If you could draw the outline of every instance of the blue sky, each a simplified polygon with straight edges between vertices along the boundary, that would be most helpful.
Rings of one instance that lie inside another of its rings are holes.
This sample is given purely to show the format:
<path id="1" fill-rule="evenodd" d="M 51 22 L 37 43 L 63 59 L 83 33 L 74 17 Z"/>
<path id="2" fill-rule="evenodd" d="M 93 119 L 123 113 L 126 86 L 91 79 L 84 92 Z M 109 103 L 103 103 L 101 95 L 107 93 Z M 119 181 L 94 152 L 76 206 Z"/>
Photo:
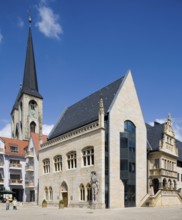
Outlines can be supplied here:
<path id="1" fill-rule="evenodd" d="M 178 139 L 182 137 L 182 97 L 181 93 L 182 73 L 182 0 L 41 0 L 0 0 L 0 69 L 1 75 L 0 86 L 0 135 L 6 135 L 6 131 L 9 132 L 10 114 L 23 77 L 28 30 L 28 17 L 30 12 L 33 20 L 32 29 L 36 66 L 40 92 L 44 99 L 44 105 L 43 120 L 45 128 L 49 129 L 56 122 L 66 106 L 70 105 L 119 78 L 131 69 L 140 101 L 145 121 L 151 122 L 157 119 L 162 122 L 166 119 L 169 112 L 171 113 Z"/>

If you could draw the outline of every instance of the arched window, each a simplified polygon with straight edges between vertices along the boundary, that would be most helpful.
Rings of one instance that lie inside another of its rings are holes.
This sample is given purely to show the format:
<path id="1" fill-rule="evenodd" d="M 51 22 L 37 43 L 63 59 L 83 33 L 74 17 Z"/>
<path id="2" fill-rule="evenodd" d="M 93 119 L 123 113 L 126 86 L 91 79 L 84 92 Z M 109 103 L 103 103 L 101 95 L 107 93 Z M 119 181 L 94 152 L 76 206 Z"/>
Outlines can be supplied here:
<path id="1" fill-rule="evenodd" d="M 85 201 L 85 188 L 83 184 L 81 184 L 80 187 L 80 199 L 81 201 Z"/>
<path id="2" fill-rule="evenodd" d="M 62 156 L 60 155 L 58 155 L 54 157 L 54 164 L 55 172 L 58 172 L 62 170 Z"/>
<path id="3" fill-rule="evenodd" d="M 87 201 L 92 201 L 92 189 L 90 183 L 88 183 L 86 189 L 87 187 Z"/>
<path id="4" fill-rule="evenodd" d="M 48 189 L 49 188 L 45 187 L 45 199 L 48 200 Z"/>
<path id="5" fill-rule="evenodd" d="M 48 159 L 44 159 L 43 162 L 43 170 L 45 174 L 50 173 L 50 160 Z"/>
<path id="6" fill-rule="evenodd" d="M 82 152 L 83 162 L 83 166 L 87 166 L 94 165 L 94 148 L 92 147 L 87 147 L 83 149 Z"/>
<path id="7" fill-rule="evenodd" d="M 49 196 L 51 197 L 49 197 L 52 202 L 53 199 L 53 192 L 52 187 L 49 187 Z"/>
<path id="8" fill-rule="evenodd" d="M 34 100 L 31 100 L 29 103 L 30 110 L 36 110 L 37 104 Z"/>
<path id="9" fill-rule="evenodd" d="M 163 187 L 164 189 L 167 188 L 167 181 L 164 177 L 163 182 Z"/>
<path id="10" fill-rule="evenodd" d="M 77 166 L 76 151 L 71 151 L 73 152 L 69 152 L 67 155 L 67 159 L 68 169 L 73 169 L 77 167 Z"/>
<path id="11" fill-rule="evenodd" d="M 34 121 L 30 123 L 30 131 L 34 133 L 35 133 L 36 127 L 36 123 Z"/>

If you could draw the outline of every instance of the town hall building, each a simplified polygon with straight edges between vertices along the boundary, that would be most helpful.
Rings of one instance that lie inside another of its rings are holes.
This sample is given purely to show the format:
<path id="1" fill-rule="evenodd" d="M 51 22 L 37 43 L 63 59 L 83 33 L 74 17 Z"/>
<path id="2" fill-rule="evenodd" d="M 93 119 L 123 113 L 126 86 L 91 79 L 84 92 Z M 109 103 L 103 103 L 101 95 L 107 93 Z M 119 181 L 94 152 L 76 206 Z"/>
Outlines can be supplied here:
<path id="1" fill-rule="evenodd" d="M 51 206 L 63 200 L 65 206 L 74 207 L 84 207 L 109 208 L 150 206 L 152 207 L 159 206 L 178 205 L 182 203 L 182 199 L 180 191 L 182 178 L 181 157 L 182 143 L 175 138 L 170 115 L 168 117 L 167 122 L 162 124 L 156 123 L 152 126 L 145 123 L 132 76 L 130 70 L 126 75 L 78 102 L 67 108 L 49 135 L 47 142 L 41 145 L 39 156 L 39 172 L 40 192 L 39 196 L 40 202 L 45 198 Z"/>

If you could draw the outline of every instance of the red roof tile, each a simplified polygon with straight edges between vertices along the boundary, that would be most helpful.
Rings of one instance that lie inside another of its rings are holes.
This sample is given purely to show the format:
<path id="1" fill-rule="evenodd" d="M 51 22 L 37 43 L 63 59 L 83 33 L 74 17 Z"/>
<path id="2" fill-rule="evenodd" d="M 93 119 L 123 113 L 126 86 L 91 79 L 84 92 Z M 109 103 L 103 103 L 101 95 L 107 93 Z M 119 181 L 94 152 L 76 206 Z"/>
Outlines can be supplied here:
<path id="1" fill-rule="evenodd" d="M 38 156 L 40 145 L 40 143 L 39 134 L 35 133 L 31 133 L 31 136 L 33 140 L 35 148 L 36 153 Z M 46 135 L 42 135 L 42 143 L 45 143 L 47 140 L 47 136 Z"/>
<path id="2" fill-rule="evenodd" d="M 20 156 L 24 157 L 25 155 L 25 151 L 24 149 L 28 146 L 29 142 L 30 141 L 17 140 L 17 139 L 2 137 L 0 137 L 0 139 L 4 142 L 5 146 L 5 154 L 9 155 Z M 12 146 L 14 147 L 18 147 L 18 151 L 16 152 L 17 151 L 12 151 L 10 147 Z"/>

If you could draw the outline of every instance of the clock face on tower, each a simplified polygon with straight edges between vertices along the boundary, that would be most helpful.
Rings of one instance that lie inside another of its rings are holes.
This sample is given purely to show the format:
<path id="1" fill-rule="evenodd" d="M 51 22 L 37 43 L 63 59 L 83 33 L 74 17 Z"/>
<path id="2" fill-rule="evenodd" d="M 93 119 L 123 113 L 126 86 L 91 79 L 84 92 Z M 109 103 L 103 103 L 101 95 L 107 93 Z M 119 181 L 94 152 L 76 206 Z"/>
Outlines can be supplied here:
<path id="1" fill-rule="evenodd" d="M 37 115 L 36 111 L 31 109 L 30 112 L 30 117 L 34 119 L 37 119 Z"/>

